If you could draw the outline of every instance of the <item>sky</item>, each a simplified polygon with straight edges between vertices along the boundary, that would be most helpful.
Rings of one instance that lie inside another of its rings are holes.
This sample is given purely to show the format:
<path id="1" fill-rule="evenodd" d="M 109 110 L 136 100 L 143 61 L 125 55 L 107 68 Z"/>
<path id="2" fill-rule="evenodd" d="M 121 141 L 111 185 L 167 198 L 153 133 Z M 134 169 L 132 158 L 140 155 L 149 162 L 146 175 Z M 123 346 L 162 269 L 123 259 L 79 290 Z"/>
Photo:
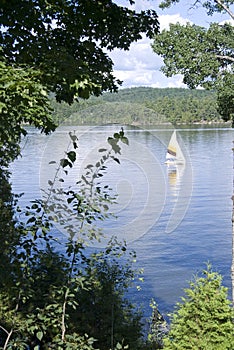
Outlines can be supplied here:
<path id="1" fill-rule="evenodd" d="M 114 62 L 114 75 L 123 82 L 121 88 L 125 88 L 142 86 L 162 88 L 169 87 L 186 87 L 182 82 L 182 76 L 178 75 L 168 78 L 159 70 L 163 63 L 162 59 L 154 53 L 151 47 L 152 40 L 145 37 L 142 39 L 132 44 L 129 51 L 114 50 L 108 54 Z M 191 8 L 195 0 L 182 0 L 177 4 L 168 9 L 162 10 L 158 6 L 161 0 L 136 0 L 134 5 L 129 7 L 138 11 L 145 10 L 149 8 L 155 9 L 159 15 L 160 30 L 169 28 L 169 23 L 178 23 L 185 24 L 188 22 L 207 27 L 212 22 L 221 22 L 230 19 L 230 17 L 224 15 L 216 14 L 213 16 L 207 16 L 205 9 L 201 7 Z M 125 0 L 114 0 L 118 5 L 127 6 L 129 3 Z"/>

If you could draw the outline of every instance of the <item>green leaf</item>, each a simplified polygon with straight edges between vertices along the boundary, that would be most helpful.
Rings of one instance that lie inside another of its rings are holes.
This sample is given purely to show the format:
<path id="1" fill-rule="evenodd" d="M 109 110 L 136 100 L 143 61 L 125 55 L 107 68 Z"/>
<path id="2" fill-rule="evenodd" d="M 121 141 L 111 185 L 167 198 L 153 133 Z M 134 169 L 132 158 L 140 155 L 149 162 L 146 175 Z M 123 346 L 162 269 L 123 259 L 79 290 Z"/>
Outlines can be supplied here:
<path id="1" fill-rule="evenodd" d="M 119 159 L 115 157 L 111 157 L 113 160 L 119 164 L 120 164 L 120 160 Z"/>
<path id="2" fill-rule="evenodd" d="M 72 151 L 71 151 L 67 153 L 67 155 L 70 161 L 74 163 L 76 159 L 76 152 Z"/>
<path id="3" fill-rule="evenodd" d="M 38 331 L 36 334 L 37 339 L 39 339 L 41 341 L 43 337 L 43 332 L 42 331 Z"/>
<path id="4" fill-rule="evenodd" d="M 129 141 L 127 137 L 121 137 L 121 141 L 125 144 L 129 145 Z"/>
<path id="5" fill-rule="evenodd" d="M 115 139 L 118 139 L 116 140 L 120 139 L 120 134 L 118 133 L 114 133 L 114 135 L 113 135 Z"/>
<path id="6" fill-rule="evenodd" d="M 32 223 L 36 221 L 36 218 L 34 216 L 30 217 L 27 221 L 27 224 Z"/>
<path id="7" fill-rule="evenodd" d="M 74 134 L 75 133 L 69 132 L 69 135 L 72 141 L 74 142 L 78 141 L 78 137 Z"/>
<path id="8" fill-rule="evenodd" d="M 70 162 L 65 158 L 60 160 L 60 164 L 63 168 L 68 167 L 66 166 L 72 167 L 72 163 Z"/>

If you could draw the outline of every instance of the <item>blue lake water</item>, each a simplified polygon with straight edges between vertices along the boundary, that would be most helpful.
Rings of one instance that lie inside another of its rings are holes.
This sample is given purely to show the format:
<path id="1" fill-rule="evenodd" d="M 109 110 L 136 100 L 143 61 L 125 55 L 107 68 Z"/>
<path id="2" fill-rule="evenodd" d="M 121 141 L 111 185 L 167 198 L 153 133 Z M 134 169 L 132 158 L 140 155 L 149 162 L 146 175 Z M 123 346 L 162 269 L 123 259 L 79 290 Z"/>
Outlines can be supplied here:
<path id="1" fill-rule="evenodd" d="M 186 157 L 186 166 L 173 169 L 169 168 L 164 164 L 167 144 L 173 131 L 172 127 L 156 127 L 146 130 L 142 128 L 125 126 L 124 131 L 129 140 L 129 146 L 122 145 L 120 164 L 109 162 L 107 173 L 101 180 L 110 185 L 118 195 L 117 204 L 110 207 L 118 218 L 109 219 L 100 226 L 107 236 L 115 235 L 120 239 L 126 239 L 128 246 L 137 252 L 137 266 L 144 268 L 144 282 L 141 286 L 141 291 L 131 290 L 131 296 L 139 303 L 143 303 L 146 314 L 150 314 L 149 305 L 151 298 L 155 299 L 164 315 L 172 311 L 173 307 L 183 294 L 183 289 L 187 287 L 193 275 L 206 267 L 206 263 L 210 262 L 214 269 L 223 275 L 223 284 L 231 288 L 230 269 L 231 265 L 232 205 L 231 197 L 233 190 L 233 157 L 232 152 L 233 130 L 229 128 L 221 128 L 203 127 L 178 129 L 179 140 Z M 96 150 L 107 146 L 105 142 L 107 137 L 120 130 L 118 125 L 94 127 L 60 127 L 53 135 L 45 136 L 30 128 L 27 136 L 22 143 L 22 157 L 15 161 L 12 167 L 12 180 L 14 192 L 25 194 L 21 201 L 24 206 L 32 199 L 42 196 L 40 189 L 46 187 L 47 182 L 53 175 L 54 169 L 48 166 L 48 161 L 62 158 L 69 142 L 68 131 L 76 130 L 79 140 L 79 147 L 77 151 L 78 163 L 72 170 L 68 181 L 72 183 L 79 178 L 84 165 L 95 162 L 100 156 Z M 58 236 L 65 237 L 67 233 L 57 227 Z"/>

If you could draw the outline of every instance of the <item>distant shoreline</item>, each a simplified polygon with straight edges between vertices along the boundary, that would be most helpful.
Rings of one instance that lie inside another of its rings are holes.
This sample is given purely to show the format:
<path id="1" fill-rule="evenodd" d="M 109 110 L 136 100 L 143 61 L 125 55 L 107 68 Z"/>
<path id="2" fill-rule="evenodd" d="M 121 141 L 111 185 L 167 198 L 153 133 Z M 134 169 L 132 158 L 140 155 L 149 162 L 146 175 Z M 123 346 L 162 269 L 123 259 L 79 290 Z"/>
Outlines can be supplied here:
<path id="1" fill-rule="evenodd" d="M 163 122 L 151 123 L 145 124 L 137 122 L 122 124 L 124 123 L 113 122 L 109 122 L 101 124 L 102 123 L 77 123 L 69 122 L 68 118 L 65 123 L 62 123 L 58 125 L 58 127 L 63 125 L 66 126 L 70 126 L 68 125 L 75 126 L 88 126 L 92 127 L 96 126 L 113 125 L 118 125 L 122 126 L 127 125 L 135 127 L 145 127 L 164 126 L 181 127 L 206 126 L 211 126 L 223 128 L 232 128 L 232 124 L 229 120 L 228 122 L 220 121 L 205 121 L 189 123 L 181 123 L 173 124 L 169 122 Z"/>

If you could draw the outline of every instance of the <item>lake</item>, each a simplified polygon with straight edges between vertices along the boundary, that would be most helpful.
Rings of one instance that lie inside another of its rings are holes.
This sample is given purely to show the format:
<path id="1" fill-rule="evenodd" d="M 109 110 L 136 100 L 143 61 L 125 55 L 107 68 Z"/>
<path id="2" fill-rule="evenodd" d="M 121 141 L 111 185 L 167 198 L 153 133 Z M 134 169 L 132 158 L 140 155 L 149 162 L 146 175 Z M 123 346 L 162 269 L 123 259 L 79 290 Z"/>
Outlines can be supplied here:
<path id="1" fill-rule="evenodd" d="M 175 304 L 180 298 L 194 274 L 205 268 L 207 262 L 211 262 L 213 269 L 223 274 L 223 284 L 231 288 L 230 272 L 231 262 L 232 223 L 233 161 L 232 149 L 233 133 L 232 128 L 198 127 L 177 129 L 180 143 L 186 158 L 186 165 L 172 169 L 164 164 L 167 145 L 174 129 L 170 126 L 153 127 L 147 130 L 142 127 L 125 126 L 124 131 L 129 140 L 129 146 L 123 144 L 119 164 L 115 162 L 108 162 L 107 174 L 102 178 L 118 195 L 118 203 L 110 207 L 117 217 L 108 220 L 100 226 L 106 235 L 115 235 L 120 239 L 126 239 L 128 246 L 137 252 L 137 266 L 144 268 L 144 282 L 141 286 L 141 291 L 131 290 L 131 295 L 138 303 L 142 303 L 148 316 L 150 313 L 149 304 L 151 297 L 155 299 L 161 312 L 165 315 L 173 310 Z M 107 146 L 105 139 L 121 129 L 117 124 L 95 127 L 62 126 L 51 136 L 43 135 L 33 129 L 28 128 L 28 135 L 22 142 L 22 157 L 16 160 L 12 167 L 12 180 L 14 193 L 26 193 L 20 202 L 25 206 L 31 200 L 42 195 L 40 189 L 47 187 L 47 181 L 53 177 L 54 168 L 48 166 L 49 161 L 62 158 L 69 141 L 68 132 L 75 130 L 79 140 L 79 147 L 77 151 L 78 164 L 73 168 L 67 181 L 72 183 L 79 178 L 85 165 L 90 163 L 94 164 L 100 155 L 96 150 Z M 68 234 L 62 229 L 55 226 L 55 233 L 62 239 Z"/>

